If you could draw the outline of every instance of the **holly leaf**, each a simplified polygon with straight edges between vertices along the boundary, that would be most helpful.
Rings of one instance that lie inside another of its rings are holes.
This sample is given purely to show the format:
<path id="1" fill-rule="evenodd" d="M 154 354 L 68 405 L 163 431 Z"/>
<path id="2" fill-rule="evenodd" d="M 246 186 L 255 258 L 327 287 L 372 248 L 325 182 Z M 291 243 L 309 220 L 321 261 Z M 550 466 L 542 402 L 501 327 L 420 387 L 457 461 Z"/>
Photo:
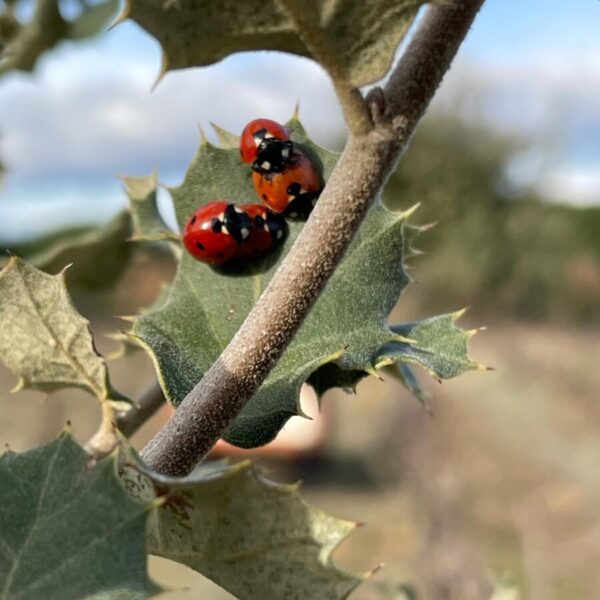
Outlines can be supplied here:
<path id="1" fill-rule="evenodd" d="M 470 370 L 485 370 L 489 368 L 474 361 L 468 355 L 468 341 L 478 330 L 466 330 L 456 327 L 455 322 L 465 313 L 464 309 L 456 312 L 427 319 L 417 322 L 394 325 L 390 328 L 398 334 L 409 339 L 411 342 L 391 342 L 382 347 L 378 353 L 375 361 L 377 368 L 395 362 L 401 362 L 417 365 L 423 368 L 436 378 L 441 379 L 450 379 Z"/>
<path id="2" fill-rule="evenodd" d="M 158 184 L 156 172 L 146 177 L 122 177 L 130 204 L 130 209 L 133 228 L 132 240 L 143 240 L 152 241 L 168 239 L 180 240 L 178 235 L 169 230 L 162 217 L 158 208 L 157 197 L 157 190 Z"/>
<path id="3" fill-rule="evenodd" d="M 371 210 L 353 244 L 322 295 L 276 367 L 224 435 L 227 440 L 242 447 L 254 447 L 270 441 L 291 415 L 301 414 L 298 402 L 300 387 L 316 368 L 333 361 L 342 369 L 372 370 L 372 357 L 385 343 L 402 338 L 386 326 L 387 317 L 408 279 L 402 267 L 403 229 L 407 214 L 389 211 L 379 204 Z M 214 269 L 184 254 L 172 287 L 163 306 L 138 318 L 134 324 L 133 333 L 152 354 L 167 398 L 177 406 L 220 354 L 239 327 L 275 271 L 278 259 L 288 252 L 303 224 L 291 222 L 288 238 L 278 252 L 257 262 L 247 263 L 230 270 Z M 217 148 L 206 143 L 201 146 L 181 187 L 171 190 L 181 228 L 195 209 L 217 198 L 223 198 L 243 203 L 255 200 L 250 169 L 241 163 L 237 149 Z M 320 166 L 326 180 L 338 156 L 311 144 L 297 120 L 288 124 L 294 141 Z"/>
<path id="4" fill-rule="evenodd" d="M 314 58 L 328 70 L 334 79 L 342 80 L 356 88 L 380 80 L 389 70 L 397 48 L 418 10 L 425 0 L 371 0 L 360 2 L 352 0 L 334 0 L 326 2 L 300 2 L 296 0 L 209 0 L 202 2 L 191 0 L 180 0 L 176 2 L 148 0 L 127 0 L 121 19 L 131 18 L 160 42 L 163 52 L 163 71 L 208 65 L 219 61 L 232 53 L 253 50 L 278 50 Z"/>
<path id="5" fill-rule="evenodd" d="M 295 485 L 281 485 L 264 479 L 248 461 L 223 470 L 180 480 L 160 478 L 155 481 L 158 492 L 166 498 L 166 504 L 153 514 L 149 531 L 149 550 L 153 554 L 180 562 L 206 576 L 238 598 L 246 600 L 261 600 L 268 598 L 304 599 L 309 598 L 343 599 L 366 577 L 342 570 L 333 563 L 331 556 L 333 550 L 356 527 L 355 523 L 337 519 L 307 505 L 301 498 Z M 147 494 L 146 488 L 137 481 L 133 486 Z"/>
<path id="6" fill-rule="evenodd" d="M 132 498 L 126 491 L 117 474 L 115 454 L 90 468 L 88 456 L 67 431 L 57 439 L 45 446 L 20 454 L 7 451 L 0 458 L 0 597 L 4 600 L 26 600 L 37 598 L 52 600 L 79 600 L 83 598 L 143 600 L 160 590 L 148 579 L 146 571 L 146 522 L 150 507 Z"/>
<path id="7" fill-rule="evenodd" d="M 105 362 L 95 349 L 88 321 L 79 314 L 71 302 L 64 280 L 64 270 L 57 275 L 49 275 L 13 256 L 0 274 L 0 357 L 19 379 L 16 389 L 30 388 L 48 393 L 64 387 L 80 387 L 95 395 L 100 401 L 125 399 L 111 387 Z"/>

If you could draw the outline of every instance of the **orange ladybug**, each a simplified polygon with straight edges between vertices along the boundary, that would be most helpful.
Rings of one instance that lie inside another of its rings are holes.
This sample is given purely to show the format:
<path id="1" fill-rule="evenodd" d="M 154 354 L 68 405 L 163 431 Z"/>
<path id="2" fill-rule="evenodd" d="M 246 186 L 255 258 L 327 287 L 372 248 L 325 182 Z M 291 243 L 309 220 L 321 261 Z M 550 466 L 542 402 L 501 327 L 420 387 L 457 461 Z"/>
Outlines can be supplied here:
<path id="1" fill-rule="evenodd" d="M 301 151 L 295 150 L 291 159 L 290 164 L 286 169 L 280 172 L 262 173 L 253 171 L 253 181 L 256 193 L 273 212 L 281 213 L 290 218 L 306 218 L 316 203 L 323 187 L 319 174 L 309 159 Z"/>

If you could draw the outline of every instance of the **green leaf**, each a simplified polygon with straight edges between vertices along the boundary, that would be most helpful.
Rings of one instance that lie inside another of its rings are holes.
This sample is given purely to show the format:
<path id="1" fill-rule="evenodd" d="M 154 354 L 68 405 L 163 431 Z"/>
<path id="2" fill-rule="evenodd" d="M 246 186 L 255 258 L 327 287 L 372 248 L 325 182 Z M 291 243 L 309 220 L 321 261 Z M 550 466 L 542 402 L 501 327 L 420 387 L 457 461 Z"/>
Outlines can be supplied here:
<path id="1" fill-rule="evenodd" d="M 12 257 L 0 274 L 0 357 L 19 378 L 17 389 L 29 388 L 49 392 L 65 387 L 80 387 L 95 395 L 100 400 L 123 400 L 111 387 L 105 362 L 95 349 L 88 321 L 79 314 L 71 302 L 64 280 L 64 271 L 56 275 L 49 275 L 29 265 L 17 257 Z"/>
<path id="2" fill-rule="evenodd" d="M 132 240 L 145 240 L 152 241 L 166 239 L 179 239 L 178 235 L 168 229 L 159 211 L 157 201 L 157 181 L 156 172 L 146 177 L 122 177 L 129 200 L 133 229 Z"/>
<path id="3" fill-rule="evenodd" d="M 69 285 L 92 289 L 108 288 L 117 281 L 128 265 L 135 247 L 127 241 L 131 234 L 131 216 L 124 210 L 103 226 L 83 227 L 66 229 L 27 243 L 11 247 L 12 252 L 24 258 L 29 263 L 46 272 L 57 272 L 72 263 L 73 267 L 67 271 L 66 276 Z"/>
<path id="4" fill-rule="evenodd" d="M 334 363 L 327 363 L 316 370 L 308 377 L 307 383 L 311 385 L 320 399 L 328 390 L 335 388 L 341 388 L 351 393 L 355 393 L 357 384 L 370 373 L 364 371 L 343 369 Z"/>
<path id="5" fill-rule="evenodd" d="M 396 49 L 424 0 L 372 0 L 360 2 L 353 0 L 332 0 L 325 2 L 290 0 L 208 0 L 201 2 L 182 0 L 175 2 L 148 0 L 127 0 L 122 19 L 131 18 L 159 41 L 163 50 L 163 71 L 213 64 L 233 53 L 251 50 L 279 50 L 314 58 L 326 68 L 335 79 L 342 80 L 356 87 L 372 83 L 382 78 L 390 68 Z"/>
<path id="6" fill-rule="evenodd" d="M 462 310 L 454 313 L 434 317 L 418 322 L 393 325 L 391 329 L 398 334 L 411 340 L 410 343 L 402 342 L 392 342 L 382 347 L 377 356 L 376 363 L 378 367 L 398 361 L 421 366 L 436 378 L 449 379 L 470 370 L 485 370 L 487 367 L 473 361 L 468 354 L 468 341 L 478 330 L 464 330 L 455 326 L 456 320 L 466 312 Z"/>
<path id="7" fill-rule="evenodd" d="M 313 371 L 332 360 L 343 369 L 372 370 L 372 359 L 381 346 L 399 337 L 386 326 L 387 317 L 408 279 L 402 268 L 403 231 L 406 214 L 389 211 L 379 204 L 369 214 L 346 257 L 339 266 L 328 286 L 279 362 L 255 396 L 250 400 L 225 435 L 227 440 L 242 447 L 251 447 L 270 442 L 289 417 L 300 413 L 298 401 L 300 387 Z M 277 255 L 228 271 L 214 269 L 196 261 L 185 252 L 165 304 L 160 309 L 141 316 L 134 324 L 133 332 L 153 355 L 166 396 L 175 406 L 180 402 L 217 358 L 239 327 L 275 271 Z M 241 202 L 256 201 L 249 168 L 241 163 L 237 149 L 218 148 L 204 143 L 194 160 L 181 187 L 172 190 L 177 217 L 181 227 L 196 207 L 218 198 Z M 312 144 L 297 121 L 289 123 L 293 140 L 322 165 L 326 180 L 338 156 Z M 291 222 L 289 235 L 280 251 L 282 256 L 287 253 L 303 225 Z"/>
<path id="8" fill-rule="evenodd" d="M 118 9 L 119 5 L 119 0 L 105 0 L 101 2 L 90 4 L 85 3 L 82 12 L 70 23 L 69 32 L 69 39 L 74 40 L 84 39 L 103 31 Z"/>
<path id="9" fill-rule="evenodd" d="M 0 599 L 5 600 L 31 600 L 38 597 L 47 600 L 76 600 L 96 598 L 106 600 L 128 599 L 141 600 L 160 590 L 148 580 L 146 569 L 146 522 L 150 507 L 135 500 L 126 492 L 117 474 L 115 455 L 91 467 L 87 466 L 90 458 L 66 431 L 56 440 L 47 445 L 22 454 L 7 452 L 0 456 Z"/>
<path id="10" fill-rule="evenodd" d="M 356 527 L 355 523 L 337 519 L 307 505 L 300 497 L 295 486 L 276 484 L 263 478 L 247 461 L 222 471 L 183 480 L 157 479 L 157 488 L 167 501 L 152 517 L 150 531 L 150 552 L 184 564 L 211 579 L 241 600 L 262 600 L 266 598 L 283 598 L 287 600 L 316 598 L 343 599 L 365 578 L 338 568 L 332 561 L 331 552 Z"/>

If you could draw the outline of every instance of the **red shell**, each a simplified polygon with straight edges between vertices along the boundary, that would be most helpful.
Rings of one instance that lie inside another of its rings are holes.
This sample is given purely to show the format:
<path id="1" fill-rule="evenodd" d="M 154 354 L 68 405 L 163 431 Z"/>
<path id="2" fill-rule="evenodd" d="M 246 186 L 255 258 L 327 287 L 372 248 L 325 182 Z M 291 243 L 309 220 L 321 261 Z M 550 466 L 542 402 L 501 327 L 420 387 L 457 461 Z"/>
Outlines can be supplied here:
<path id="1" fill-rule="evenodd" d="M 249 237 L 239 246 L 238 255 L 241 258 L 260 256 L 266 253 L 283 240 L 288 226 L 282 216 L 271 212 L 262 204 L 255 203 L 241 205 L 238 207 L 247 214 L 251 222 L 250 233 Z"/>
<path id="2" fill-rule="evenodd" d="M 238 244 L 234 237 L 229 233 L 224 225 L 224 215 L 229 203 L 223 200 L 217 200 L 201 207 L 194 212 L 186 225 L 182 236 L 184 245 L 190 254 L 198 260 L 213 265 L 221 265 L 234 257 L 238 249 Z"/>
<path id="3" fill-rule="evenodd" d="M 289 133 L 283 126 L 273 120 L 260 118 L 250 121 L 245 127 L 241 134 L 240 143 L 240 151 L 242 163 L 252 163 L 257 159 L 259 147 L 264 139 L 270 138 L 283 141 L 289 141 Z"/>
<path id="4" fill-rule="evenodd" d="M 257 172 L 253 172 L 253 181 L 256 193 L 272 211 L 285 214 L 290 217 L 305 216 L 310 212 L 322 188 L 321 177 L 309 159 L 297 149 L 293 155 L 291 164 L 283 172 L 262 174 Z"/>

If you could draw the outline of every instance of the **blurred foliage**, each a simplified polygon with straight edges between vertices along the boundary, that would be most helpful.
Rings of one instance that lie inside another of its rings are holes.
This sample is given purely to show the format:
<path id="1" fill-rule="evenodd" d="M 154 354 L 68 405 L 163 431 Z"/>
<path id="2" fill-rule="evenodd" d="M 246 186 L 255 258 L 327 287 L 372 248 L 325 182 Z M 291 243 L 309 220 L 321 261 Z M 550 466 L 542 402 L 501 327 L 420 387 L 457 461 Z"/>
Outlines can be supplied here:
<path id="1" fill-rule="evenodd" d="M 424 312 L 470 305 L 474 310 L 509 317 L 577 323 L 600 323 L 597 301 L 600 287 L 600 207 L 584 208 L 544 203 L 532 193 L 517 195 L 507 184 L 504 173 L 506 164 L 516 149 L 514 141 L 499 137 L 490 130 L 468 125 L 457 119 L 444 116 L 430 118 L 423 123 L 385 191 L 386 203 L 392 207 L 422 203 L 416 216 L 423 222 L 438 222 L 437 226 L 419 239 L 420 247 L 430 255 L 413 264 L 413 275 L 422 282 L 419 303 Z"/>
<path id="2" fill-rule="evenodd" d="M 73 2 L 62 2 L 55 0 L 4 0 L 0 6 L 0 75 L 13 70 L 33 71 L 39 58 L 47 51 L 52 49 L 62 41 L 83 39 L 99 32 L 105 27 L 118 8 L 118 0 L 104 0 L 94 3 L 84 0 Z M 76 8 L 76 14 L 69 18 L 64 15 L 71 12 Z M 21 14 L 30 14 L 28 20 L 22 20 Z"/>
<path id="3" fill-rule="evenodd" d="M 25 259 L 31 264 L 48 273 L 55 274 L 69 265 L 74 265 L 66 271 L 67 283 L 80 288 L 95 289 L 110 287 L 118 280 L 130 262 L 134 249 L 134 245 L 128 242 L 132 230 L 130 214 L 124 211 L 103 226 L 87 226 L 67 228 L 18 245 L 9 246 L 11 252 Z M 7 261 L 7 257 L 1 257 L 0 266 Z"/>

